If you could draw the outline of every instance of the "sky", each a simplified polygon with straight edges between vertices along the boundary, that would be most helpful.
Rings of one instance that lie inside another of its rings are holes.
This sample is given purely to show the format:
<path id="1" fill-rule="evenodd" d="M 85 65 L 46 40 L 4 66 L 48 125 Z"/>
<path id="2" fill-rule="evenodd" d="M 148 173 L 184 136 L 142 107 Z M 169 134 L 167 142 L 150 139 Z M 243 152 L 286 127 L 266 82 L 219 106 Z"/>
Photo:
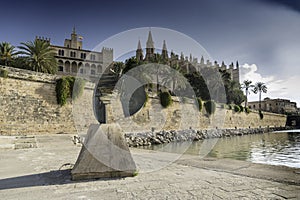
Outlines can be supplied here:
<path id="1" fill-rule="evenodd" d="M 114 1 L 94 0 L 78 1 L 62 0 L 40 1 L 42 0 L 1 1 L 1 18 L 0 41 L 6 41 L 18 47 L 21 42 L 33 40 L 37 36 L 50 37 L 52 44 L 63 45 L 64 39 L 69 37 L 74 25 L 78 34 L 83 36 L 84 49 L 92 49 L 112 36 L 128 30 L 143 27 L 160 27 L 173 30 L 184 34 L 199 43 L 211 57 L 220 63 L 224 61 L 228 64 L 239 61 L 241 68 L 241 81 L 248 79 L 254 82 L 260 81 L 265 82 L 269 92 L 262 97 L 281 98 L 286 98 L 296 102 L 300 108 L 300 97 L 298 87 L 300 80 L 300 1 L 296 0 L 190 0 L 183 1 L 173 0 L 150 0 Z M 155 44 L 161 48 L 163 35 L 153 34 Z M 167 46 L 173 49 L 176 45 L 182 47 L 179 41 L 175 44 L 172 40 L 167 40 Z M 128 40 L 126 45 L 136 49 L 138 37 L 136 41 Z M 250 94 L 249 101 L 258 100 L 258 95 Z M 146 35 L 139 35 L 140 39 L 145 43 Z M 184 49 L 185 54 L 189 54 L 188 49 Z M 114 48 L 115 56 L 119 50 Z"/>

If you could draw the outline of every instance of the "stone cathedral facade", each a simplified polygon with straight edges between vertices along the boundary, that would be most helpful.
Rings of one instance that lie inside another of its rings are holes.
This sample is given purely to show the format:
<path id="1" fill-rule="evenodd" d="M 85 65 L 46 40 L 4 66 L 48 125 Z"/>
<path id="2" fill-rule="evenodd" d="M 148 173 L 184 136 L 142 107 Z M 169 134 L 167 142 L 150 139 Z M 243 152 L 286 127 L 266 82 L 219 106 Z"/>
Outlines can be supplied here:
<path id="1" fill-rule="evenodd" d="M 204 68 L 208 67 L 212 67 L 217 69 L 224 70 L 230 74 L 232 80 L 238 83 L 240 82 L 239 73 L 239 65 L 237 61 L 235 67 L 233 63 L 231 63 L 228 67 L 223 61 L 221 65 L 216 61 L 215 60 L 213 64 L 209 59 L 205 62 L 203 57 L 203 55 L 198 63 L 198 59 L 194 57 L 190 54 L 190 57 L 186 56 L 185 57 L 183 53 L 181 53 L 180 57 L 172 52 L 171 52 L 169 56 L 167 48 L 166 42 L 164 39 L 161 52 L 160 57 L 166 64 L 171 66 L 178 65 L 187 73 L 189 73 L 195 71 L 199 71 Z M 136 53 L 136 59 L 139 61 L 151 61 L 157 59 L 158 54 L 155 51 L 154 43 L 151 31 L 149 31 L 148 36 L 148 38 L 146 44 L 146 53 L 144 57 L 144 51 L 141 44 L 141 42 L 139 39 Z"/>

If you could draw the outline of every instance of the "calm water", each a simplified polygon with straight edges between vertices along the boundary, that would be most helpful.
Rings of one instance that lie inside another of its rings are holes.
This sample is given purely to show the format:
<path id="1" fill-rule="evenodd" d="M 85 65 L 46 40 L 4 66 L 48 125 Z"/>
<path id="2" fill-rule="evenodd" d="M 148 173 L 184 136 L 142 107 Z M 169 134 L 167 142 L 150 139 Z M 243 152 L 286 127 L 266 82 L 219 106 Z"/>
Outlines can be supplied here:
<path id="1" fill-rule="evenodd" d="M 261 163 L 275 165 L 283 165 L 291 167 L 300 168 L 300 130 L 292 130 L 294 131 L 276 132 L 260 134 L 240 136 L 228 138 L 212 139 L 194 142 L 175 143 L 146 147 L 151 149 L 169 152 L 182 153 L 197 155 L 201 157 L 208 157 L 225 158 L 250 161 L 256 163 Z"/>

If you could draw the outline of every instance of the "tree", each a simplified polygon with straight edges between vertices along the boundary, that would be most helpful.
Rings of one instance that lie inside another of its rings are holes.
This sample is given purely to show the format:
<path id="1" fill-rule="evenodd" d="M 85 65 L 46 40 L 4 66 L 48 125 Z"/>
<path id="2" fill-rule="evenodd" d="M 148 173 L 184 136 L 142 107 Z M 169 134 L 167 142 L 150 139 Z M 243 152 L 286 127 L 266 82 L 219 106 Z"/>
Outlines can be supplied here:
<path id="1" fill-rule="evenodd" d="M 219 71 L 221 75 L 224 85 L 225 85 L 229 84 L 231 80 L 231 77 L 230 72 L 229 74 L 226 70 L 222 70 L 220 69 Z"/>
<path id="2" fill-rule="evenodd" d="M 200 69 L 200 73 L 205 85 L 206 88 L 207 86 L 208 91 L 207 91 L 210 97 L 208 98 L 219 102 L 220 96 L 222 96 L 220 92 L 222 88 L 223 84 L 224 85 L 220 74 L 218 69 L 214 68 L 206 67 Z M 207 99 L 200 97 L 204 100 L 208 100 Z M 223 96 L 224 98 L 224 95 Z"/>
<path id="3" fill-rule="evenodd" d="M 111 69 L 111 73 L 112 72 L 118 77 L 120 77 L 122 75 L 123 71 L 123 70 L 125 66 L 123 62 L 114 62 L 113 67 L 113 69 Z"/>
<path id="4" fill-rule="evenodd" d="M 2 42 L 1 44 L 0 42 L 0 64 L 5 64 L 3 65 L 9 66 L 12 61 L 13 61 L 14 57 L 18 54 L 15 50 L 15 47 L 10 44 L 11 43 L 6 42 Z"/>
<path id="5" fill-rule="evenodd" d="M 267 93 L 267 85 L 266 87 L 265 83 L 259 82 L 257 82 L 254 87 L 253 91 L 255 94 L 259 93 L 259 110 L 261 110 L 261 93 L 264 92 L 262 93 Z"/>
<path id="6" fill-rule="evenodd" d="M 205 81 L 202 75 L 198 72 L 194 72 L 194 73 L 185 74 L 185 76 L 192 87 L 194 92 L 195 92 L 196 97 L 200 97 L 200 98 L 205 101 L 211 99 L 209 91 Z"/>
<path id="7" fill-rule="evenodd" d="M 11 66 L 15 68 L 18 68 L 30 70 L 27 58 L 25 57 L 19 56 L 17 57 L 12 61 Z"/>
<path id="8" fill-rule="evenodd" d="M 250 84 L 252 84 L 252 81 L 248 80 L 244 80 L 242 86 L 243 89 L 245 89 L 246 100 L 245 101 L 245 107 L 247 107 L 248 101 L 248 94 L 250 94 L 250 93 L 249 89 L 255 86 Z"/>
<path id="9" fill-rule="evenodd" d="M 139 63 L 135 57 L 134 56 L 130 58 L 125 60 L 125 66 L 122 72 L 122 74 L 125 74 L 126 73 L 133 68 L 139 65 Z"/>
<path id="10" fill-rule="evenodd" d="M 245 101 L 245 96 L 240 88 L 240 84 L 234 81 L 230 81 L 229 83 L 225 85 L 226 94 L 227 100 L 227 104 L 233 103 L 239 105 L 244 101 Z"/>
<path id="11" fill-rule="evenodd" d="M 55 74 L 57 71 L 57 62 L 54 56 L 55 56 L 55 52 L 54 51 L 51 47 L 49 42 L 44 41 L 40 40 L 35 40 L 34 42 L 30 41 L 25 43 L 20 43 L 24 46 L 20 46 L 21 51 L 19 53 L 25 55 L 29 65 L 30 70 L 46 73 Z"/>

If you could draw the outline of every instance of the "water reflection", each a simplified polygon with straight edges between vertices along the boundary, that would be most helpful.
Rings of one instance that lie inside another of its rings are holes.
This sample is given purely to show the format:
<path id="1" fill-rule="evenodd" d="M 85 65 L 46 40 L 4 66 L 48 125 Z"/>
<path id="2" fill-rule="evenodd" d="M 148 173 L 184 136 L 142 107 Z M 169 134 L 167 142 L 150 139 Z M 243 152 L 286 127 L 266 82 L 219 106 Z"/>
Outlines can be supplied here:
<path id="1" fill-rule="evenodd" d="M 252 135 L 247 135 L 239 137 L 223 138 L 213 140 L 211 139 L 202 141 L 194 142 L 189 147 L 186 152 L 188 154 L 199 155 L 200 157 L 209 156 L 207 157 L 225 158 L 241 160 L 245 160 L 257 163 L 271 164 L 274 165 L 284 165 L 286 166 L 300 168 L 300 130 L 295 130 L 291 132 L 277 132 L 260 134 Z M 165 145 L 159 146 L 154 146 L 150 147 L 151 149 L 164 151 L 171 152 L 177 152 L 177 148 L 184 143 L 173 143 L 168 145 L 167 149 Z"/>

